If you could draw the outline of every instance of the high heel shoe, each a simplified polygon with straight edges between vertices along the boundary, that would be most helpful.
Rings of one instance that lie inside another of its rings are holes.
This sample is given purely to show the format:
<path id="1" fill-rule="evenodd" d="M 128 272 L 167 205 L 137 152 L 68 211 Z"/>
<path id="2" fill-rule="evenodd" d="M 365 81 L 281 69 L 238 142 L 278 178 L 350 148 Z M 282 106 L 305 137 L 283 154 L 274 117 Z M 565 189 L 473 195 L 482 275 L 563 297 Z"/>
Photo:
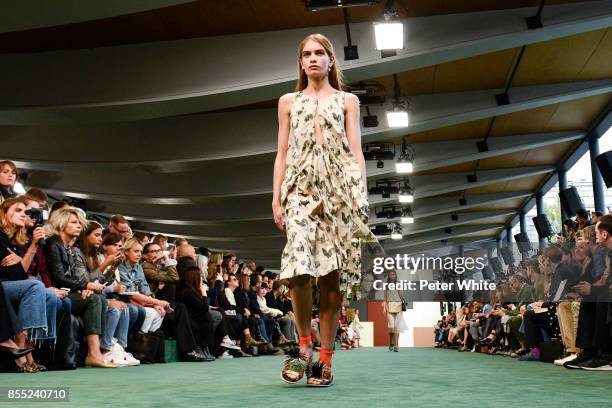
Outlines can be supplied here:
<path id="1" fill-rule="evenodd" d="M 0 346 L 0 358 L 7 360 L 12 360 L 20 358 L 32 352 L 34 350 L 31 348 L 27 348 L 23 349 L 15 348 L 4 346 Z"/>

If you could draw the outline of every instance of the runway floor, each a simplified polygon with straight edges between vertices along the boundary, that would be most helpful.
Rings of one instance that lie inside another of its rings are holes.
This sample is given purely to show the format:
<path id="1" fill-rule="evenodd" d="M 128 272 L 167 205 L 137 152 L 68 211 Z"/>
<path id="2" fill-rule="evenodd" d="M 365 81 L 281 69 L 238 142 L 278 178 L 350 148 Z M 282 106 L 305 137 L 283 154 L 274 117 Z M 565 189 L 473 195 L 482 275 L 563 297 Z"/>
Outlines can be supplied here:
<path id="1" fill-rule="evenodd" d="M 215 361 L 211 363 L 174 363 L 112 369 L 79 369 L 75 371 L 28 374 L 0 374 L 0 387 L 13 386 L 70 387 L 70 403 L 17 404 L 0 402 L 0 406 L 52 406 L 99 407 L 106 406 L 179 407 L 314 407 L 318 406 L 349 407 L 491 407 L 495 406 L 554 407 L 610 407 L 612 403 L 612 372 L 587 372 L 580 370 L 569 370 L 540 362 L 522 362 L 506 357 L 424 348 L 402 348 L 399 353 L 391 353 L 385 348 L 365 348 L 337 352 L 334 361 L 335 386 L 323 389 L 305 387 L 305 380 L 299 385 L 288 386 L 280 381 L 279 374 L 282 358 L 270 356 Z"/>

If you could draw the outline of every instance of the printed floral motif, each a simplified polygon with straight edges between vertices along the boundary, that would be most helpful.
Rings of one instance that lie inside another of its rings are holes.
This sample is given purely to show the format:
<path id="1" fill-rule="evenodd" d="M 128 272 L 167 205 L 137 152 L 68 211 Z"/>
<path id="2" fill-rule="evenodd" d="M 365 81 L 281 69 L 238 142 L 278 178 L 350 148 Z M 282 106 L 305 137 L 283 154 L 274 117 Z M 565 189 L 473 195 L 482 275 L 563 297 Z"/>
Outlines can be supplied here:
<path id="1" fill-rule="evenodd" d="M 360 242 L 377 240 L 368 228 L 368 217 L 362 209 L 369 204 L 362 191 L 363 185 L 359 166 L 349 147 L 344 127 L 344 92 L 338 92 L 332 96 L 319 100 L 305 96 L 301 91 L 295 97 L 291 112 L 291 123 L 286 166 L 287 172 L 281 187 L 281 205 L 283 209 L 288 240 L 281 258 L 281 280 L 304 274 L 319 277 L 336 270 L 341 271 L 341 285 L 346 293 L 347 286 L 358 284 L 361 265 Z M 315 120 L 318 120 L 323 139 L 321 144 L 316 143 Z"/>

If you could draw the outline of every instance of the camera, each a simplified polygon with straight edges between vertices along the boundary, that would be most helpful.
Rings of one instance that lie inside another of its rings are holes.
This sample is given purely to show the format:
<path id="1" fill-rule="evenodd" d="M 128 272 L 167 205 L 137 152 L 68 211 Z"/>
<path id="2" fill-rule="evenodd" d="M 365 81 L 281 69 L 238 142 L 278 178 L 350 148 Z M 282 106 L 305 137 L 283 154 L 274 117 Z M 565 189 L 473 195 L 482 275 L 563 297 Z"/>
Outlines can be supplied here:
<path id="1" fill-rule="evenodd" d="M 25 213 L 28 216 L 33 220 L 34 220 L 34 224 L 33 229 L 41 227 L 45 227 L 44 226 L 48 218 L 48 211 L 38 208 L 31 208 L 25 211 Z M 45 238 L 39 240 L 39 245 L 44 246 L 45 244 Z"/>

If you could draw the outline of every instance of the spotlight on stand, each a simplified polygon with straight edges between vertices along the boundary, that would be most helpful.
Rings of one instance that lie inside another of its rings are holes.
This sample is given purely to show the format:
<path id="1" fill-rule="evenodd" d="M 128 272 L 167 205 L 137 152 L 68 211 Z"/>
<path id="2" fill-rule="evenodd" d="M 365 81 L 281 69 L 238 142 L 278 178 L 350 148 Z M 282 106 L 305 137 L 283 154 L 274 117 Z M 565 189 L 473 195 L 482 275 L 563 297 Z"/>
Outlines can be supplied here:
<path id="1" fill-rule="evenodd" d="M 307 11 L 319 11 L 329 9 L 342 8 L 353 7 L 366 6 L 370 6 L 376 3 L 376 0 L 305 0 L 305 6 Z"/>
<path id="2" fill-rule="evenodd" d="M 384 51 L 402 49 L 404 46 L 403 42 L 404 38 L 404 34 L 403 23 L 399 20 L 399 15 L 393 6 L 393 0 L 387 0 L 384 16 L 384 22 L 375 22 L 374 27 L 376 47 L 377 50 Z"/>
<path id="3" fill-rule="evenodd" d="M 392 109 L 388 110 L 386 113 L 388 125 L 389 128 L 407 127 L 409 123 L 408 103 L 401 100 L 399 84 L 397 74 L 394 74 L 394 100 Z"/>
<path id="4" fill-rule="evenodd" d="M 413 173 L 413 154 L 414 150 L 411 146 L 410 148 L 412 151 L 410 154 L 407 152 L 408 148 L 404 137 L 402 144 L 402 152 L 400 156 L 396 162 L 396 171 L 401 174 Z"/>
<path id="5" fill-rule="evenodd" d="M 399 194 L 399 202 L 402 203 L 411 203 L 414 201 L 414 197 L 413 192 L 411 188 L 408 183 L 407 179 L 404 179 L 404 184 L 402 188 L 400 189 Z"/>
<path id="6" fill-rule="evenodd" d="M 414 223 L 414 217 L 410 205 L 402 210 L 401 221 L 402 224 L 410 224 Z"/>
<path id="7" fill-rule="evenodd" d="M 391 239 L 394 240 L 401 240 L 403 237 L 403 232 L 401 226 L 398 224 L 394 224 L 392 228 Z"/>

